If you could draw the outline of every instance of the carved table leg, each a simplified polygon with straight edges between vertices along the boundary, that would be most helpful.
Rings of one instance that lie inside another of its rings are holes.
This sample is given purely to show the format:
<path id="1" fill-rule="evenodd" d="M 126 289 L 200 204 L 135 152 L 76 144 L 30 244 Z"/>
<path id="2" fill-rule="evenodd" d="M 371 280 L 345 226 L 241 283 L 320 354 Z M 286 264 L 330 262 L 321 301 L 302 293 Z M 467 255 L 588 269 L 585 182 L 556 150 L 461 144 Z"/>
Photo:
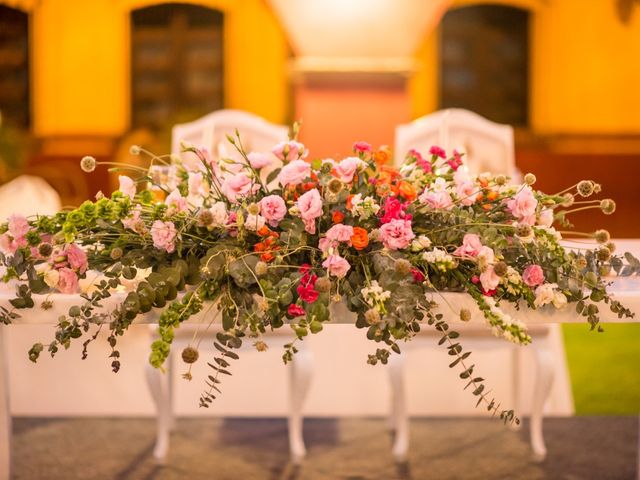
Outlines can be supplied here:
<path id="1" fill-rule="evenodd" d="M 392 453 L 397 462 L 401 462 L 406 461 L 408 453 L 409 443 L 409 422 L 406 403 L 406 395 L 404 381 L 404 359 L 403 355 L 393 354 L 389 357 L 389 371 L 391 391 L 391 416 L 392 426 L 395 433 Z"/>
<path id="2" fill-rule="evenodd" d="M 165 373 L 147 363 L 145 369 L 147 384 L 156 407 L 157 421 L 157 433 L 156 444 L 154 448 L 153 455 L 159 463 L 164 463 L 169 450 L 170 432 L 173 425 L 173 420 L 170 390 L 171 378 L 171 370 L 169 369 Z M 172 360 L 171 356 L 167 360 L 169 366 Z"/>
<path id="3" fill-rule="evenodd" d="M 0 480 L 9 480 L 10 476 L 11 444 L 11 414 L 9 406 L 9 389 L 8 366 L 8 359 L 6 355 L 3 335 L 4 331 L 7 327 L 0 325 Z"/>
<path id="4" fill-rule="evenodd" d="M 553 354 L 547 337 L 539 339 L 537 343 L 533 348 L 536 359 L 536 363 L 537 369 L 533 395 L 530 425 L 530 436 L 533 452 L 534 460 L 541 461 L 545 459 L 547 452 L 543 436 L 543 409 L 550 392 L 553 380 L 555 363 Z"/>
<path id="5" fill-rule="evenodd" d="M 302 409 L 310 384 L 313 368 L 313 355 L 307 342 L 302 341 L 300 345 L 298 352 L 294 355 L 291 363 L 290 378 L 290 408 L 288 422 L 288 427 L 289 443 L 291 459 L 293 463 L 300 463 L 306 454 L 306 450 L 303 437 L 303 422 Z"/>

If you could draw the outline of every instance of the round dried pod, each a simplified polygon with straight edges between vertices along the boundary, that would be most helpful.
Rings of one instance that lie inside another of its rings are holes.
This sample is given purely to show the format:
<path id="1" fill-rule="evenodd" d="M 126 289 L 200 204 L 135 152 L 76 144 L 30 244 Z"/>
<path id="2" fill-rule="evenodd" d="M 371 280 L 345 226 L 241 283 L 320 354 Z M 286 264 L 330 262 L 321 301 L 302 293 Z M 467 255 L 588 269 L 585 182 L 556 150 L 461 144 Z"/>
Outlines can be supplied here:
<path id="1" fill-rule="evenodd" d="M 519 223 L 516 227 L 516 236 L 525 238 L 530 236 L 532 232 L 532 230 L 531 226 L 525 223 Z"/>
<path id="2" fill-rule="evenodd" d="M 199 226 L 207 227 L 213 224 L 214 218 L 213 213 L 208 209 L 204 209 L 199 212 L 197 216 L 197 221 Z"/>
<path id="3" fill-rule="evenodd" d="M 268 346 L 264 341 L 260 340 L 259 340 L 254 343 L 254 346 L 258 352 L 263 352 L 267 350 L 268 348 Z"/>
<path id="4" fill-rule="evenodd" d="M 496 176 L 494 180 L 497 185 L 501 186 L 506 184 L 507 182 L 507 178 L 505 175 L 501 174 L 500 174 Z"/>
<path id="5" fill-rule="evenodd" d="M 616 250 L 616 247 L 615 243 L 611 242 L 607 242 L 604 246 L 613 254 Z"/>
<path id="6" fill-rule="evenodd" d="M 82 170 L 87 173 L 90 173 L 94 171 L 96 167 L 96 160 L 94 157 L 90 156 L 86 156 L 81 159 L 80 165 Z"/>
<path id="7" fill-rule="evenodd" d="M 460 320 L 464 322 L 467 322 L 471 320 L 471 312 L 470 310 L 466 308 L 462 308 L 459 313 Z"/>
<path id="8" fill-rule="evenodd" d="M 258 261 L 255 266 L 255 272 L 257 276 L 262 276 L 266 274 L 267 272 L 268 267 L 267 263 L 266 263 L 262 261 Z"/>
<path id="9" fill-rule="evenodd" d="M 583 180 L 578 183 L 577 188 L 578 193 L 583 197 L 588 197 L 593 194 L 595 186 L 594 182 L 590 180 Z"/>
<path id="10" fill-rule="evenodd" d="M 113 247 L 110 253 L 110 258 L 113 260 L 117 260 L 121 258 L 123 254 L 123 250 L 119 247 Z"/>
<path id="11" fill-rule="evenodd" d="M 141 147 L 137 145 L 131 145 L 129 149 L 129 153 L 132 155 L 136 156 L 140 154 L 141 152 Z"/>
<path id="12" fill-rule="evenodd" d="M 606 248 L 599 248 L 596 252 L 596 256 L 599 261 L 604 262 L 608 261 L 609 260 L 611 256 L 611 252 Z"/>
<path id="13" fill-rule="evenodd" d="M 614 200 L 610 199 L 603 199 L 600 203 L 600 207 L 603 213 L 607 215 L 613 214 L 615 212 L 616 208 L 616 204 Z"/>
<path id="14" fill-rule="evenodd" d="M 38 252 L 42 257 L 46 257 L 50 256 L 53 250 L 53 248 L 51 244 L 46 242 L 41 244 L 40 244 L 38 248 Z"/>
<path id="15" fill-rule="evenodd" d="M 532 173 L 528 173 L 524 176 L 524 180 L 527 185 L 534 185 L 537 180 L 536 176 Z"/>
<path id="16" fill-rule="evenodd" d="M 503 277 L 507 272 L 507 268 L 508 270 L 507 264 L 503 261 L 498 261 L 494 266 L 494 271 L 499 277 Z"/>
<path id="17" fill-rule="evenodd" d="M 247 208 L 247 212 L 251 215 L 259 215 L 260 211 L 260 206 L 256 203 L 250 203 Z"/>
<path id="18" fill-rule="evenodd" d="M 587 264 L 587 261 L 585 257 L 583 256 L 581 256 L 576 259 L 576 265 L 579 269 L 583 269 L 586 268 Z"/>
<path id="19" fill-rule="evenodd" d="M 604 229 L 599 229 L 594 233 L 594 237 L 597 242 L 601 244 L 607 243 L 610 239 L 610 235 L 608 231 Z"/>
<path id="20" fill-rule="evenodd" d="M 573 194 L 569 193 L 565 193 L 563 196 L 563 200 L 560 204 L 564 207 L 569 207 L 573 205 L 575 200 L 575 198 Z"/>
<path id="21" fill-rule="evenodd" d="M 335 195 L 341 192 L 344 187 L 344 186 L 343 182 L 342 182 L 336 178 L 332 178 L 327 184 L 327 187 L 328 191 Z"/>
<path id="22" fill-rule="evenodd" d="M 198 360 L 199 356 L 199 354 L 198 350 L 193 347 L 189 346 L 182 351 L 182 359 L 185 363 L 189 364 L 193 364 L 194 363 Z"/>

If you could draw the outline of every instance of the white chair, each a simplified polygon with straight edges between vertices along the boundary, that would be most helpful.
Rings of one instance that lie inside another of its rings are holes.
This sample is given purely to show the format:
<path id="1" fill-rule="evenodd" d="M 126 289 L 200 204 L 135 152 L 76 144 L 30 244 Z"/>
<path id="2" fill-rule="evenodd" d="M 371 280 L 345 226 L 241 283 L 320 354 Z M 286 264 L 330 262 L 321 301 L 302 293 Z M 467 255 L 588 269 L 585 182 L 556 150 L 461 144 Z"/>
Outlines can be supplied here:
<path id="1" fill-rule="evenodd" d="M 461 109 L 446 109 L 396 127 L 395 156 L 396 166 L 401 164 L 407 151 L 413 148 L 426 155 L 431 145 L 438 145 L 450 153 L 454 148 L 466 154 L 463 158 L 471 173 L 481 173 L 487 171 L 509 175 L 515 183 L 521 181 L 521 176 L 515 165 L 513 127 L 492 122 L 472 112 Z M 572 404 L 560 325 L 547 325 L 529 329 L 533 339 L 532 347 L 537 369 L 531 406 L 531 443 L 535 459 L 542 460 L 547 455 L 542 432 L 542 418 L 544 405 L 550 391 L 555 370 L 563 381 L 565 402 Z M 408 436 L 408 421 L 403 378 L 403 356 L 391 356 L 392 405 L 394 410 L 391 421 L 396 433 L 393 453 L 400 460 L 406 458 L 409 443 Z M 501 348 L 512 348 L 512 404 L 516 412 L 520 412 L 520 347 L 509 344 L 505 341 L 494 338 L 486 328 L 464 325 L 455 327 L 461 334 L 464 345 L 470 350 L 477 350 Z M 425 327 L 425 333 L 433 335 L 438 333 Z"/>
<path id="2" fill-rule="evenodd" d="M 395 135 L 395 165 L 401 164 L 407 151 L 412 148 L 426 154 L 431 146 L 437 145 L 443 148 L 449 153 L 454 149 L 464 154 L 465 161 L 471 173 L 476 174 L 484 172 L 502 173 L 511 177 L 514 183 L 521 182 L 521 175 L 516 166 L 513 127 L 492 122 L 471 111 L 460 109 L 445 109 L 420 118 L 410 123 L 398 126 Z"/>
<path id="3" fill-rule="evenodd" d="M 235 136 L 236 128 L 240 135 L 245 151 L 268 152 L 277 144 L 288 139 L 288 127 L 271 124 L 260 117 L 250 113 L 236 110 L 219 110 L 189 123 L 174 126 L 172 133 L 172 153 L 180 154 L 181 142 L 186 141 L 198 147 L 206 147 L 214 158 L 227 157 L 234 158 L 237 154 L 234 147 L 228 142 L 227 135 Z M 310 383 L 313 364 L 313 356 L 305 341 L 298 343 L 298 352 L 295 356 L 290 368 L 290 408 L 288 420 L 289 441 L 292 460 L 299 463 L 306 453 L 302 435 L 302 408 Z M 168 452 L 170 431 L 173 427 L 172 386 L 172 370 L 173 354 L 167 360 L 167 375 L 147 364 L 147 381 L 158 412 L 157 423 L 157 439 L 153 454 L 158 461 L 163 462 Z M 180 328 L 176 333 L 194 331 L 186 325 Z M 183 161 L 189 161 L 189 155 L 183 155 Z"/>

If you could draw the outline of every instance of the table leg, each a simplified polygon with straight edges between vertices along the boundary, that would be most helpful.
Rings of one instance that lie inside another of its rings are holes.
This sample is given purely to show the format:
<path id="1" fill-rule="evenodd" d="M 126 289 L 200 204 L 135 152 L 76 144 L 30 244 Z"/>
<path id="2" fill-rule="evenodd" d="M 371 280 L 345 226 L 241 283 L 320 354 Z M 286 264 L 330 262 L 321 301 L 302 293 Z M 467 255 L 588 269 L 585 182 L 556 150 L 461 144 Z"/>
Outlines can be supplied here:
<path id="1" fill-rule="evenodd" d="M 512 354 L 512 402 L 513 408 L 516 413 L 521 412 L 520 403 L 521 392 L 520 391 L 520 359 L 521 351 L 519 346 L 513 346 L 511 356 Z M 513 431 L 520 431 L 522 426 L 522 422 L 518 424 L 514 422 L 508 425 L 509 429 Z"/>
<path id="2" fill-rule="evenodd" d="M 391 390 L 391 415 L 392 425 L 394 432 L 394 441 L 392 449 L 392 453 L 396 461 L 403 462 L 407 459 L 409 444 L 409 421 L 407 412 L 406 395 L 404 380 L 404 357 L 405 353 L 401 354 L 392 354 L 389 358 L 389 374 Z"/>
<path id="3" fill-rule="evenodd" d="M 8 359 L 5 351 L 4 332 L 6 326 L 0 325 L 0 480 L 9 480 L 10 476 L 11 444 L 11 436 L 12 432 L 11 421 L 11 414 L 9 406 L 9 389 L 8 366 Z"/>
<path id="4" fill-rule="evenodd" d="M 300 463 L 306 454 L 306 450 L 303 437 L 303 422 L 302 409 L 310 384 L 313 368 L 313 355 L 309 347 L 308 342 L 300 342 L 299 350 L 294 356 L 290 366 L 290 409 L 288 421 L 288 430 L 291 461 L 295 464 Z"/>
<path id="5" fill-rule="evenodd" d="M 535 461 L 541 461 L 545 459 L 547 452 L 543 436 L 543 409 L 550 392 L 553 381 L 555 364 L 548 337 L 544 337 L 539 339 L 533 347 L 534 354 L 536 359 L 537 369 L 533 395 L 530 425 L 530 437 Z"/>
<path id="6" fill-rule="evenodd" d="M 170 437 L 170 433 L 172 426 L 172 418 L 173 414 L 172 410 L 170 389 L 171 377 L 170 378 L 171 370 L 163 372 L 147 363 L 145 369 L 147 384 L 156 407 L 157 423 L 157 433 L 156 442 L 153 453 L 154 458 L 160 463 L 164 463 L 169 449 Z M 167 360 L 167 364 L 172 361 L 171 356 Z"/>

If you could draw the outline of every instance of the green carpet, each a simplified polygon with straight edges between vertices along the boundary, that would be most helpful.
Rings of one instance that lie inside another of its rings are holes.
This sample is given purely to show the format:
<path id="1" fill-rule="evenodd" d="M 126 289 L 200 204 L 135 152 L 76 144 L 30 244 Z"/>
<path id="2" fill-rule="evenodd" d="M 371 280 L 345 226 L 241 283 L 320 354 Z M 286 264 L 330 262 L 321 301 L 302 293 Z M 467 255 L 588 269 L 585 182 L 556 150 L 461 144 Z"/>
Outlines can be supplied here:
<path id="1" fill-rule="evenodd" d="M 604 324 L 605 331 L 601 333 L 590 331 L 588 325 L 576 324 L 574 325 L 563 325 L 563 331 L 575 405 L 576 414 L 585 415 L 631 415 L 640 413 L 640 324 Z"/>

